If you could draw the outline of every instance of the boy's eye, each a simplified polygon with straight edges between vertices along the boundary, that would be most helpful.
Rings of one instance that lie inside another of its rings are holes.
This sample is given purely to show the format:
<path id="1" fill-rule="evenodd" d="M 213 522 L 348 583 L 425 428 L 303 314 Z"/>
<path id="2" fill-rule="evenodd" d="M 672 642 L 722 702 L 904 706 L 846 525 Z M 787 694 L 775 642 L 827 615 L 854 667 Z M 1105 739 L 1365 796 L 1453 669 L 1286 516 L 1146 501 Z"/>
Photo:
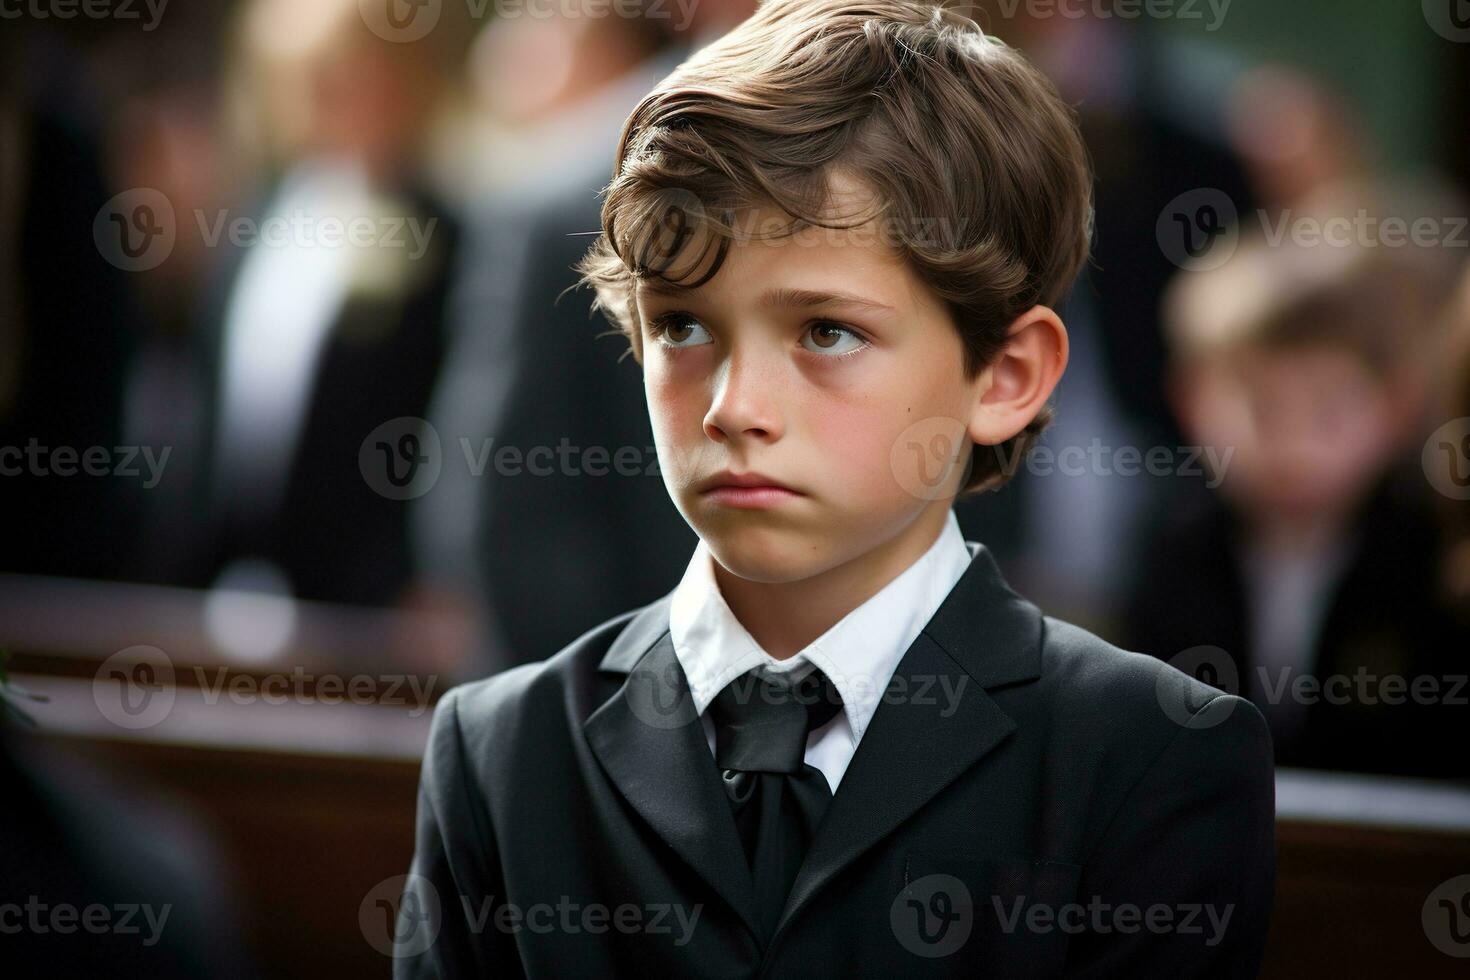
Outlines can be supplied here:
<path id="1" fill-rule="evenodd" d="M 840 324 L 828 321 L 820 321 L 813 324 L 803 337 L 803 347 L 816 353 L 828 355 L 839 355 L 853 353 L 866 346 L 866 342 L 854 331 Z"/>
<path id="2" fill-rule="evenodd" d="M 650 323 L 651 332 L 666 346 L 680 348 L 697 346 L 712 342 L 713 338 L 704 327 L 695 320 L 684 314 L 665 314 L 654 318 Z"/>

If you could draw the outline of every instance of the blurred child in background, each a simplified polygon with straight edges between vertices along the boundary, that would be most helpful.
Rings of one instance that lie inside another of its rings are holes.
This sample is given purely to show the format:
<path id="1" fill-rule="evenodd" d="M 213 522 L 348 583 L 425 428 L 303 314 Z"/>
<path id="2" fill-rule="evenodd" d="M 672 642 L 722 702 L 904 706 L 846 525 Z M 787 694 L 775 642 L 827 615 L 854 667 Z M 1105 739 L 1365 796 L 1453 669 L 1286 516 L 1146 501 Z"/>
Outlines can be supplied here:
<path id="1" fill-rule="evenodd" d="M 1129 642 L 1144 653 L 1211 664 L 1219 682 L 1250 698 L 1267 714 L 1280 765 L 1426 775 L 1464 772 L 1463 756 L 1441 740 L 1450 701 L 1449 653 L 1461 643 L 1435 589 L 1437 539 L 1429 488 L 1418 459 L 1436 340 L 1437 267 L 1427 251 L 1281 239 L 1276 244 L 1244 232 L 1234 252 L 1208 270 L 1182 273 L 1165 299 L 1172 401 L 1188 440 L 1213 449 L 1219 464 L 1207 492 L 1177 507 L 1142 565 L 1128 612 Z M 1200 488 L 1181 485 L 1181 499 Z"/>

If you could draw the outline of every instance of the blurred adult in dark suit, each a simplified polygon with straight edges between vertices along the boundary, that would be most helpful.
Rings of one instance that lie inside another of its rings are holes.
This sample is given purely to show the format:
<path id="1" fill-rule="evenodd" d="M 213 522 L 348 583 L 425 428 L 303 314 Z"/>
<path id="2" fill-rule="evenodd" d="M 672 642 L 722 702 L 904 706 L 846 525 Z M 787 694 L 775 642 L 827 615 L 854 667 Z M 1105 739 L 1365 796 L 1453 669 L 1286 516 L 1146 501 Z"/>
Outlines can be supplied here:
<path id="1" fill-rule="evenodd" d="M 365 471 L 359 457 L 374 431 L 393 420 L 423 416 L 443 359 L 445 306 L 458 246 L 459 227 L 420 174 L 423 143 L 445 84 L 436 46 L 381 38 L 366 27 L 353 0 L 303 6 L 260 0 L 243 10 L 239 86 L 248 107 L 246 133 L 263 158 L 264 192 L 237 210 L 199 217 L 192 234 L 218 236 L 222 274 L 200 343 L 207 405 L 204 442 L 197 450 L 207 528 L 196 550 L 198 581 L 277 589 L 303 598 L 376 605 L 393 603 L 408 589 L 411 573 L 405 504 Z M 235 235 L 230 224 L 243 216 L 246 236 Z M 396 450 L 401 433 L 384 439 Z"/>

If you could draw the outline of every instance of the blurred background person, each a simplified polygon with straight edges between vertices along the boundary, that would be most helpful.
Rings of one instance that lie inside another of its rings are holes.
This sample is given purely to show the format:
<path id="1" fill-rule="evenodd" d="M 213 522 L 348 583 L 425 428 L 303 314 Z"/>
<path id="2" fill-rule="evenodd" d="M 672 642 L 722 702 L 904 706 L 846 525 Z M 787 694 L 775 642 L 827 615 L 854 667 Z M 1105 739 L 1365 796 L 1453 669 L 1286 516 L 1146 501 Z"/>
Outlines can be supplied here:
<path id="1" fill-rule="evenodd" d="M 196 513 L 201 521 L 194 580 L 344 603 L 384 605 L 397 601 L 408 587 L 412 571 L 404 506 L 369 481 L 359 463 L 359 450 L 372 431 L 391 420 L 422 417 L 444 359 L 447 294 L 458 247 L 458 223 L 423 179 L 425 143 L 448 83 L 442 49 L 437 43 L 396 43 L 366 28 L 357 0 L 252 0 L 240 7 L 231 91 L 233 127 L 255 194 L 201 220 L 188 234 L 219 235 L 217 280 L 200 341 L 205 410 L 196 461 L 203 473 Z M 235 219 L 245 218 L 245 236 L 232 240 Z"/>
<path id="2" fill-rule="evenodd" d="M 1178 479 L 1176 500 L 1144 550 L 1128 612 L 1125 645 L 1169 660 L 1203 645 L 1221 649 L 1230 660 L 1212 665 L 1226 685 L 1233 667 L 1242 692 L 1267 715 L 1280 765 L 1424 775 L 1465 775 L 1464 758 L 1444 740 L 1452 708 L 1445 704 L 1396 703 L 1383 699 L 1383 679 L 1444 678 L 1467 637 L 1446 614 L 1435 579 L 1438 542 L 1429 490 L 1419 460 L 1433 367 L 1443 346 L 1436 326 L 1445 292 L 1439 256 L 1422 250 L 1373 248 L 1361 243 L 1268 243 L 1264 235 L 1243 234 L 1237 247 L 1220 242 L 1228 257 L 1214 268 L 1181 273 L 1166 298 L 1171 345 L 1170 390 L 1185 434 L 1218 461 L 1206 485 Z M 1342 686 L 1361 672 L 1373 686 L 1365 695 Z M 1315 687 L 1301 695 L 1303 679 Z"/>
<path id="3" fill-rule="evenodd" d="M 755 9 L 752 0 L 707 0 L 689 8 L 687 24 L 675 4 L 632 5 L 636 16 L 508 18 L 492 23 L 476 41 L 471 61 L 483 124 L 477 127 L 470 170 L 477 173 L 465 261 L 455 288 L 451 364 L 435 394 L 431 420 L 446 443 L 465 441 L 485 469 L 477 476 L 459 460 L 446 468 L 433 492 L 415 502 L 414 526 L 425 590 L 436 604 L 470 609 L 479 625 L 479 663 L 487 670 L 543 658 L 620 611 L 657 599 L 676 584 L 696 540 L 661 489 L 639 368 L 591 314 L 591 291 L 566 292 L 578 282 L 574 269 L 600 225 L 599 191 L 609 181 L 621 124 L 643 96 L 694 49 L 726 32 Z M 495 453 L 504 446 L 527 461 L 500 467 Z"/>

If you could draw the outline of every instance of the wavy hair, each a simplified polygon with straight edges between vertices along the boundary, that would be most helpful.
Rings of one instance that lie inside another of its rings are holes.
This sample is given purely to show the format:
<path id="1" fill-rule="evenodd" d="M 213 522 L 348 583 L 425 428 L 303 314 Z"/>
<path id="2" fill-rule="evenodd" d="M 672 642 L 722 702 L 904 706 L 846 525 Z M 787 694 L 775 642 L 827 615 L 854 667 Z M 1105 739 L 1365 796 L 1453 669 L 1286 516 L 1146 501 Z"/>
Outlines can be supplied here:
<path id="1" fill-rule="evenodd" d="M 602 209 L 602 233 L 576 269 L 597 294 L 593 304 L 627 337 L 636 360 L 643 361 L 635 288 L 649 277 L 691 288 L 715 276 L 732 244 L 750 236 L 734 217 L 740 212 L 771 205 L 792 219 L 775 234 L 791 234 L 806 225 L 850 230 L 873 219 L 883 238 L 944 303 L 964 344 L 964 371 L 972 379 L 1004 349 L 1008 324 L 1035 304 L 1054 306 L 1063 298 L 1088 254 L 1092 225 L 1092 172 L 1074 114 L 1047 79 L 1023 57 L 954 9 L 922 0 L 768 0 L 741 26 L 684 62 L 638 105 L 625 123 Z M 1021 433 L 988 452 L 974 452 L 962 495 L 1003 485 L 1053 415 L 1048 405 Z M 829 214 L 831 178 L 840 171 L 872 190 L 875 207 L 843 217 Z"/>

